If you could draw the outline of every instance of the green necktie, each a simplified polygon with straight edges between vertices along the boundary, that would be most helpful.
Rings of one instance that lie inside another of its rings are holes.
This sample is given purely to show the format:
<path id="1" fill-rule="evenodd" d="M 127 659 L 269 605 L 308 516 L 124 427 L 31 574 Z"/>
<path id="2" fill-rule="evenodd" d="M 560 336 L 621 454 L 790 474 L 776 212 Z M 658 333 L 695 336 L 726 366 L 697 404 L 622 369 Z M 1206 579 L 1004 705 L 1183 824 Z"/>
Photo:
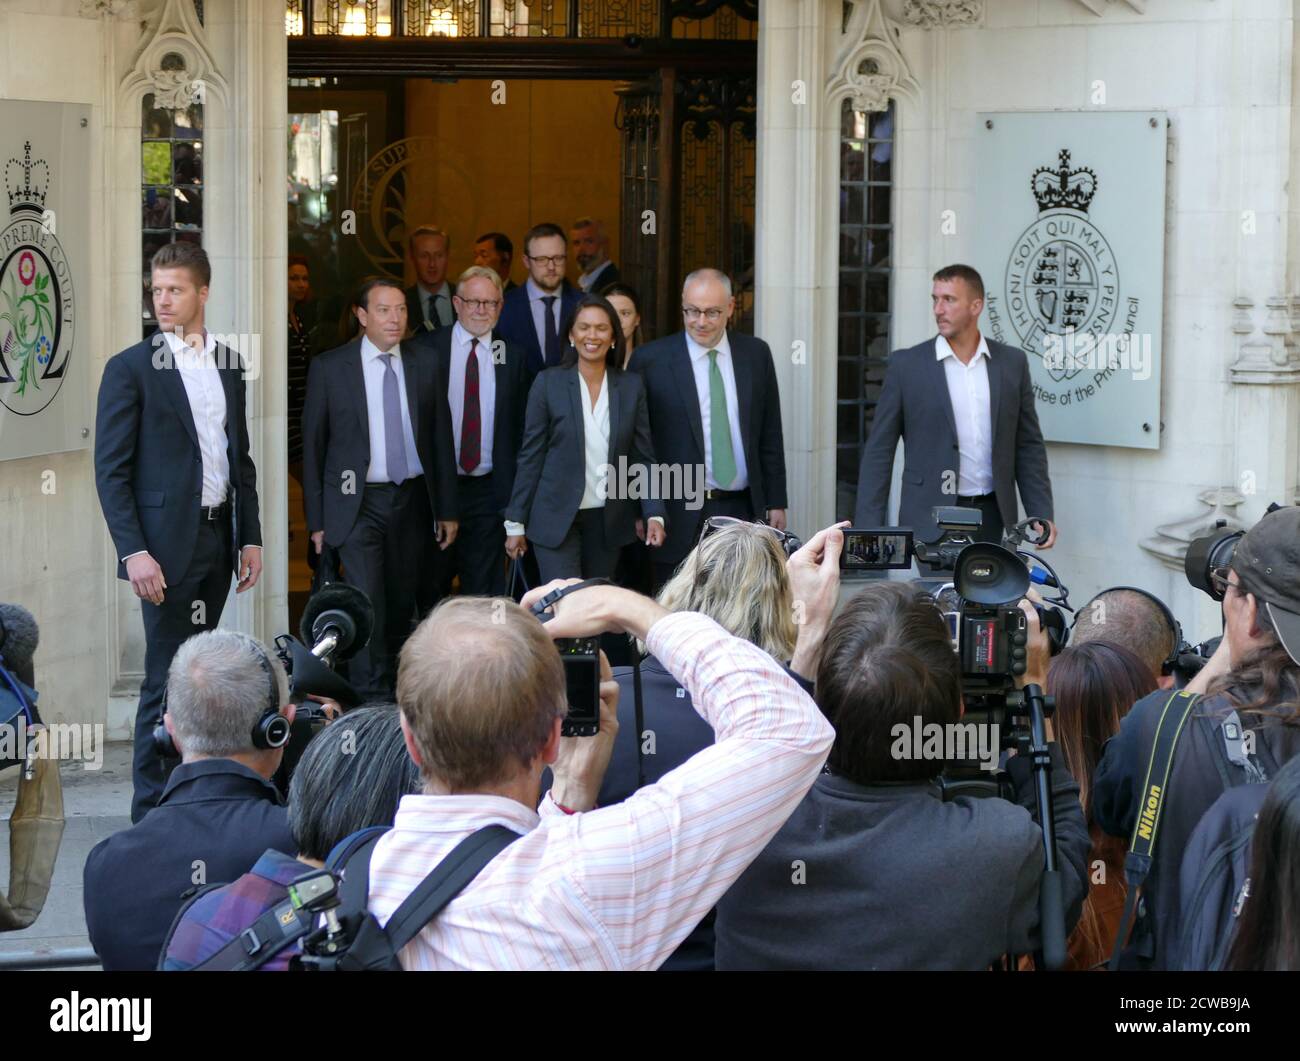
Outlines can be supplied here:
<path id="1" fill-rule="evenodd" d="M 718 350 L 709 350 L 710 429 L 713 477 L 721 490 L 729 489 L 738 474 L 733 447 L 725 392 L 722 375 L 717 363 Z"/>

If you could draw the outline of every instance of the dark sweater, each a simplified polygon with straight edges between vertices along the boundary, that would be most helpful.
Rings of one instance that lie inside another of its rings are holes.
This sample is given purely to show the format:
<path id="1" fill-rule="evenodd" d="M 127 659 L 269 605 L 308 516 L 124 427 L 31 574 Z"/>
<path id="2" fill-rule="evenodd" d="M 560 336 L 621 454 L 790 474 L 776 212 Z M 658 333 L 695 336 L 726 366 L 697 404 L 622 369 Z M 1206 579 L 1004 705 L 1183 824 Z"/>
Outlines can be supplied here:
<path id="1" fill-rule="evenodd" d="M 1019 805 L 997 798 L 962 797 L 943 802 L 937 784 L 864 786 L 824 772 L 781 831 L 718 903 L 716 960 L 718 970 L 784 969 L 983 969 L 1004 953 L 1029 953 L 1038 946 L 1038 893 L 1043 861 L 1041 832 L 1033 817 L 1034 789 L 1028 762 L 1016 756 L 1009 767 Z M 1090 843 L 1076 784 L 1052 744 L 1052 791 L 1068 933 L 1077 921 L 1087 888 L 1087 859 Z"/>

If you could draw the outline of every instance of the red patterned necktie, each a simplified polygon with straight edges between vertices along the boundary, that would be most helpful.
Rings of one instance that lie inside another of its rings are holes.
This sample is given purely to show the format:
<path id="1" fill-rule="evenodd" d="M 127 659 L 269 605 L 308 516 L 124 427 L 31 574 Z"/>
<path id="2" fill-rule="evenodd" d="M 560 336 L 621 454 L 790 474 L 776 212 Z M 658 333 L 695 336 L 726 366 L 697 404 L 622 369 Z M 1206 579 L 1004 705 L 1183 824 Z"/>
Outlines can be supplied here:
<path id="1" fill-rule="evenodd" d="M 464 395 L 460 452 L 460 466 L 467 473 L 471 473 L 479 466 L 481 453 L 481 427 L 479 385 L 479 367 L 477 356 L 478 339 L 473 337 L 465 371 Z"/>

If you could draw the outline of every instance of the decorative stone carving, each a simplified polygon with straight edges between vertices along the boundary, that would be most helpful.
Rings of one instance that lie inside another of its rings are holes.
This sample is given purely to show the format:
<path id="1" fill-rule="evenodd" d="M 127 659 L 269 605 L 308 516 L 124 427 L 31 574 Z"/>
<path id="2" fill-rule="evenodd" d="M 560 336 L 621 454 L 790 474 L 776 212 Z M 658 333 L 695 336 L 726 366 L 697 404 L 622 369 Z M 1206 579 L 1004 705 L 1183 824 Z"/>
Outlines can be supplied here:
<path id="1" fill-rule="evenodd" d="M 880 112 L 886 109 L 890 99 L 901 95 L 916 99 L 920 90 L 897 44 L 898 29 L 884 14 L 880 0 L 850 0 L 851 6 L 827 83 L 827 101 L 836 107 L 844 97 L 850 98 L 855 109 Z"/>
<path id="2" fill-rule="evenodd" d="M 137 5 L 135 0 L 80 0 L 79 11 L 80 17 L 93 19 L 102 17 L 115 18 L 119 17 L 130 18 L 135 18 Z"/>
<path id="3" fill-rule="evenodd" d="M 1102 16 L 1108 3 L 1123 2 L 1140 14 L 1145 14 L 1146 0 L 1076 0 L 1095 15 Z"/>
<path id="4" fill-rule="evenodd" d="M 1236 516 L 1234 511 L 1246 498 L 1233 487 L 1214 487 L 1201 492 L 1197 498 L 1212 511 L 1199 513 L 1179 521 L 1157 526 L 1155 535 L 1142 541 L 1141 548 L 1153 555 L 1168 567 L 1181 572 L 1184 568 L 1184 561 L 1188 546 L 1195 539 L 1206 536 L 1215 530 L 1218 521 L 1222 520 L 1227 528 L 1233 530 L 1245 530 L 1245 526 Z"/>
<path id="5" fill-rule="evenodd" d="M 905 0 L 902 16 L 905 24 L 927 28 L 934 28 L 947 26 L 976 25 L 982 21 L 984 10 L 983 0 Z"/>
<path id="6" fill-rule="evenodd" d="M 1232 329 L 1237 338 L 1237 357 L 1229 368 L 1229 380 L 1235 384 L 1268 385 L 1288 385 L 1300 382 L 1300 351 L 1295 338 L 1297 327 L 1292 324 L 1296 301 L 1283 296 L 1274 296 L 1267 299 L 1263 323 L 1256 329 L 1253 299 L 1242 296 L 1233 300 L 1234 312 Z"/>
<path id="7" fill-rule="evenodd" d="M 228 99 L 228 88 L 208 47 L 206 34 L 191 0 L 164 0 L 161 12 L 120 86 L 122 104 L 128 109 L 139 106 L 139 97 L 153 91 L 157 105 L 172 108 L 188 106 L 191 102 L 207 100 L 210 95 L 223 100 Z"/>

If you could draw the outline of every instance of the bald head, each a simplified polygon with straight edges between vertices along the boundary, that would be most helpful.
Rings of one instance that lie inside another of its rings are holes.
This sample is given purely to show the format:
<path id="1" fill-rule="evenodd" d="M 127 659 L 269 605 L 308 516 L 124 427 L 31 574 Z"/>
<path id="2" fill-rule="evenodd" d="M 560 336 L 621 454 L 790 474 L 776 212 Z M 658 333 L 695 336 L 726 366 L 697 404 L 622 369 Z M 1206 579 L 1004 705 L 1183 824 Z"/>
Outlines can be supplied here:
<path id="1" fill-rule="evenodd" d="M 525 773 L 548 741 L 556 719 L 566 712 L 565 679 L 559 653 L 539 622 L 514 603 L 501 598 L 456 597 L 444 601 L 418 627 L 401 649 L 396 696 L 419 754 L 423 777 L 452 792 L 476 791 Z"/>
<path id="2" fill-rule="evenodd" d="M 710 268 L 702 268 L 688 274 L 683 285 L 682 298 L 683 321 L 686 331 L 697 343 L 707 348 L 714 348 L 721 342 L 735 307 L 730 279 L 724 272 Z"/>
<path id="3" fill-rule="evenodd" d="M 1161 675 L 1163 662 L 1175 649 L 1175 632 L 1159 607 L 1154 601 L 1140 593 L 1125 589 L 1112 589 L 1103 591 L 1079 610 L 1071 635 L 1071 642 L 1076 645 L 1092 641 L 1105 641 L 1121 645 L 1131 650 L 1148 665 L 1156 676 Z"/>

